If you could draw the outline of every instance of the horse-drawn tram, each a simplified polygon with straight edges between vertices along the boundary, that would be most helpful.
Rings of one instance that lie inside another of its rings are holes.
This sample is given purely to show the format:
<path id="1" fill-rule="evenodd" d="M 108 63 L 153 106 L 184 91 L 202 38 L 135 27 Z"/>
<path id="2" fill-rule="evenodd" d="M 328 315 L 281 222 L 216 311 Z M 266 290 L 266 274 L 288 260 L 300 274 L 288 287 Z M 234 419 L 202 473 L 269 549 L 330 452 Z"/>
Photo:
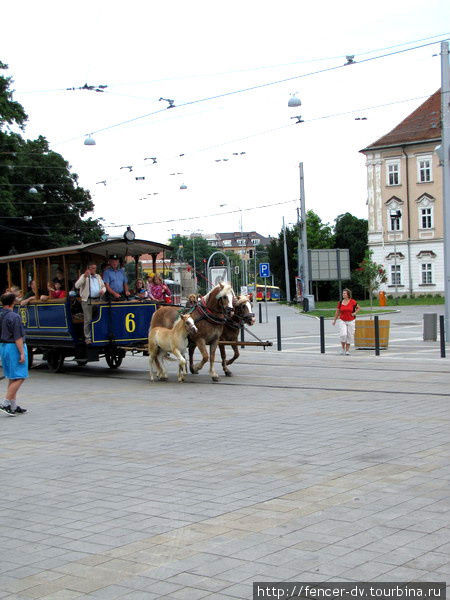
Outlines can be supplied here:
<path id="1" fill-rule="evenodd" d="M 169 246 L 145 240 L 131 239 L 125 234 L 124 238 L 28 253 L 0 257 L 0 285 L 2 293 L 6 288 L 22 291 L 24 295 L 15 310 L 19 312 L 25 328 L 30 363 L 34 354 L 42 354 L 52 372 L 61 371 L 65 358 L 73 358 L 81 365 L 104 357 L 111 368 L 119 367 L 127 350 L 146 350 L 150 320 L 156 308 L 156 303 L 131 294 L 128 299 L 101 296 L 92 308 L 92 319 L 88 327 L 90 338 L 86 344 L 86 333 L 81 300 L 75 285 L 90 263 L 97 265 L 97 271 L 101 274 L 113 257 L 121 258 L 132 281 L 139 278 L 139 257 L 144 254 L 152 256 L 154 273 L 158 253 L 170 250 Z M 52 281 L 61 283 L 53 287 L 62 289 L 63 293 L 49 293 Z M 31 284 L 32 289 L 27 300 L 25 293 Z"/>

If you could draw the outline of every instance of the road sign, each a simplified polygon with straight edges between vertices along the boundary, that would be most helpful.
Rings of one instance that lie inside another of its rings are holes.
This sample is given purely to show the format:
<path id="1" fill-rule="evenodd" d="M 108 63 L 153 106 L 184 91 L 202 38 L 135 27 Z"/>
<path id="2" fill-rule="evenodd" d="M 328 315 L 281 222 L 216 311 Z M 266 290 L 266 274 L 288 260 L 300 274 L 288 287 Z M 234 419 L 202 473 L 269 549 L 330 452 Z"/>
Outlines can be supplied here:
<path id="1" fill-rule="evenodd" d="M 259 263 L 259 275 L 260 277 L 264 277 L 266 278 L 271 276 L 270 268 L 270 264 L 268 263 Z"/>

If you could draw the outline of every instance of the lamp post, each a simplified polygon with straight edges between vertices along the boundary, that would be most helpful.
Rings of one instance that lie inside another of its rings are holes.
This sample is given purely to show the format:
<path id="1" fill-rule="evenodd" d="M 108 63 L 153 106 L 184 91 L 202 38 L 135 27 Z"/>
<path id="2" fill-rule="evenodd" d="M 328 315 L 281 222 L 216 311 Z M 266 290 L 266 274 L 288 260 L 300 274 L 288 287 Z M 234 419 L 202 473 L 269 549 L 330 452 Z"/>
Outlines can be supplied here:
<path id="1" fill-rule="evenodd" d="M 450 234 L 450 124 L 450 76 L 449 53 L 449 42 L 441 42 L 441 109 L 442 129 L 441 146 L 442 150 L 443 186 L 444 252 L 444 272 L 445 306 L 445 331 L 447 342 L 450 338 L 450 242 L 449 238 Z"/>
<path id="2" fill-rule="evenodd" d="M 399 229 L 400 218 L 401 216 L 401 211 L 397 209 L 391 209 L 390 212 L 391 222 L 393 226 L 394 234 L 394 274 L 395 296 L 395 304 L 399 305 L 398 304 L 398 285 L 397 262 L 397 247 L 396 242 L 397 236 L 397 232 Z"/>

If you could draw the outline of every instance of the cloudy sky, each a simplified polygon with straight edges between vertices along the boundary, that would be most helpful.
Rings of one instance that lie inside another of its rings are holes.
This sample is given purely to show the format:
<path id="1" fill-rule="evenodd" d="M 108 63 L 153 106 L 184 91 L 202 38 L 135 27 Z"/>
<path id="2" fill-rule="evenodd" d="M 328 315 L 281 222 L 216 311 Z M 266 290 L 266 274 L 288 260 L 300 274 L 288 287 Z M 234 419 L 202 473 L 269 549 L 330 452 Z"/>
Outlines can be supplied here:
<path id="1" fill-rule="evenodd" d="M 95 198 L 95 216 L 104 218 L 109 234 L 118 234 L 130 224 L 139 236 L 163 242 L 173 233 L 228 231 L 239 230 L 241 213 L 244 231 L 254 229 L 265 235 L 279 233 L 284 215 L 287 223 L 295 221 L 299 195 L 298 163 L 304 162 L 307 207 L 315 210 L 324 221 L 333 221 L 337 215 L 347 211 L 366 218 L 366 179 L 364 158 L 358 151 L 391 129 L 440 86 L 439 43 L 373 60 L 381 55 L 447 38 L 450 21 L 450 3 L 443 0 L 390 0 L 347 2 L 262 1 L 173 0 L 164 3 L 156 0 L 18 1 L 2 7 L 2 34 L 0 40 L 0 60 L 7 63 L 14 80 L 15 97 L 30 115 L 26 136 L 46 135 L 52 149 L 63 155 Z M 85 85 L 108 85 L 104 93 L 65 89 Z M 287 108 L 289 95 L 296 92 L 303 105 L 299 108 Z M 310 73 L 344 65 L 346 55 L 355 55 L 356 64 L 314 74 Z M 235 94 L 228 93 L 285 79 L 290 80 Z M 160 97 L 173 99 L 177 108 L 168 110 Z M 97 145 L 84 146 L 85 135 L 92 133 Z M 305 122 L 294 124 L 299 114 Z"/>

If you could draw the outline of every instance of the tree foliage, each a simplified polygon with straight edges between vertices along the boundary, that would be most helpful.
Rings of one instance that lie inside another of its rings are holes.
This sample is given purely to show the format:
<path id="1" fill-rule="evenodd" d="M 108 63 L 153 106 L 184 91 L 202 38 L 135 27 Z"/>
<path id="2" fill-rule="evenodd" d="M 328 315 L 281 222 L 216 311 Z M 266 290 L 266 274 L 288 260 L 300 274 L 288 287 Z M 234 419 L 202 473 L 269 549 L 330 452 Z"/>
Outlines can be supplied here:
<path id="1" fill-rule="evenodd" d="M 370 302 L 372 307 L 373 294 L 377 291 L 382 283 L 386 283 L 387 279 L 386 272 L 383 265 L 377 263 L 372 260 L 373 250 L 366 249 L 364 258 L 355 272 L 355 280 L 368 291 Z"/>
<path id="2" fill-rule="evenodd" d="M 357 267 L 364 257 L 368 241 L 368 223 L 366 219 L 360 219 L 347 212 L 338 216 L 335 221 L 334 233 L 335 237 L 335 248 L 348 248 L 350 256 L 350 267 L 353 272 Z"/>
<path id="3" fill-rule="evenodd" d="M 100 221 L 85 216 L 94 209 L 90 193 L 78 185 L 78 176 L 70 171 L 70 165 L 60 154 L 50 151 L 47 140 L 41 136 L 34 140 L 27 140 L 13 130 L 23 128 L 27 118 L 24 108 L 12 99 L 11 78 L 0 75 L 0 255 L 5 255 L 13 251 L 18 253 L 100 240 L 104 231 Z M 0 62 L 0 71 L 8 67 Z M 33 187 L 37 193 L 31 193 Z"/>

